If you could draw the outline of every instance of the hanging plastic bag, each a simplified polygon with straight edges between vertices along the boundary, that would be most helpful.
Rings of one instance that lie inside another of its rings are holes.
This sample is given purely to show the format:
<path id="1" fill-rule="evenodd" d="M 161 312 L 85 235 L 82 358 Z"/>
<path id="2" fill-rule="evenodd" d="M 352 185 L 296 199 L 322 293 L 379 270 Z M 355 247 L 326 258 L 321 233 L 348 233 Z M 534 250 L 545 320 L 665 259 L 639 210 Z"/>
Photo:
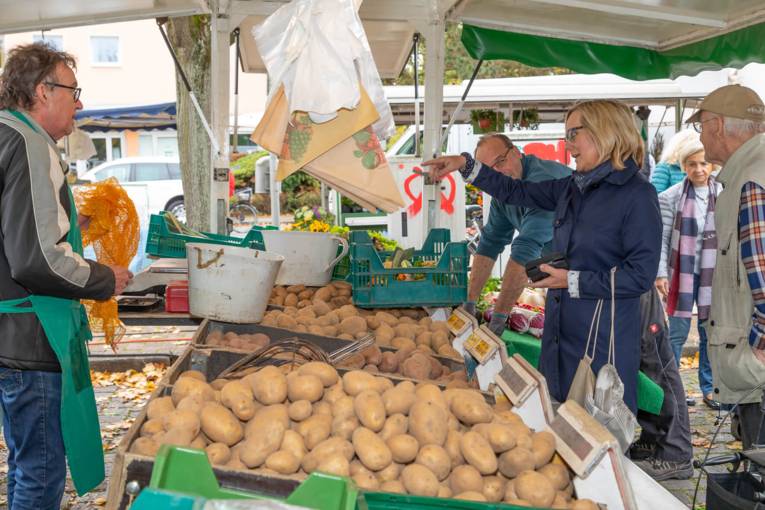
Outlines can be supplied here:
<path id="1" fill-rule="evenodd" d="M 580 361 L 571 384 L 567 398 L 576 402 L 584 409 L 587 396 L 591 396 L 594 392 L 595 384 L 595 377 L 591 365 L 596 352 L 597 338 L 603 303 L 602 299 L 597 302 L 588 334 L 588 338 L 583 357 Z M 592 341 L 592 353 L 590 356 L 590 345 Z"/>
<path id="2" fill-rule="evenodd" d="M 379 139 L 387 139 L 394 131 L 393 116 L 387 101 L 355 3 L 351 0 L 294 0 L 279 9 L 251 31 L 272 83 L 272 93 L 283 83 L 290 113 L 297 111 L 307 112 L 315 124 L 335 119 L 338 109 L 355 109 L 361 99 L 360 85 L 364 87 L 381 117 L 372 126 Z"/>
<path id="3" fill-rule="evenodd" d="M 611 324 L 610 329 L 608 359 L 598 372 L 595 382 L 594 391 L 585 395 L 585 409 L 599 422 L 606 427 L 617 440 L 623 452 L 627 451 L 633 439 L 637 422 L 635 416 L 623 401 L 624 386 L 615 366 L 615 278 L 616 268 L 612 268 L 610 276 L 611 290 Z"/>

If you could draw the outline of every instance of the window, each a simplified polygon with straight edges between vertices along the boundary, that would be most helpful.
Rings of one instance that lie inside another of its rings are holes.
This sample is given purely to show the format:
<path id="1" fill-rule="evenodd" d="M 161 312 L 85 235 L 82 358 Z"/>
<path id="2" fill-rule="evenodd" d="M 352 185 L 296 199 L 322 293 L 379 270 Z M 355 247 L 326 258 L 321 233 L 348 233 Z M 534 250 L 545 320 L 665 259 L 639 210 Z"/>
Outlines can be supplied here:
<path id="1" fill-rule="evenodd" d="M 119 38 L 116 36 L 90 36 L 91 62 L 94 65 L 111 65 L 115 66 L 120 64 Z"/>
<path id="2" fill-rule="evenodd" d="M 122 149 L 123 145 L 122 135 L 115 133 L 106 134 L 102 133 L 94 133 L 90 135 L 96 151 L 96 155 L 89 159 L 90 168 L 107 161 L 111 161 L 123 157 Z"/>
<path id="3" fill-rule="evenodd" d="M 59 35 L 39 34 L 33 34 L 33 43 L 43 42 L 52 48 L 58 51 L 63 51 L 63 36 Z"/>
<path id="4" fill-rule="evenodd" d="M 129 165 L 114 165 L 103 169 L 99 171 L 95 174 L 96 181 L 101 181 L 111 177 L 115 177 L 118 181 L 123 182 L 127 181 L 129 179 L 130 167 Z"/>
<path id="5" fill-rule="evenodd" d="M 153 138 L 151 134 L 140 134 L 139 137 L 139 156 L 154 156 L 154 143 Z"/>
<path id="6" fill-rule="evenodd" d="M 169 179 L 169 174 L 167 166 L 165 163 L 138 163 L 134 165 L 135 171 L 135 181 L 148 181 L 165 180 Z"/>
<path id="7" fill-rule="evenodd" d="M 178 141 L 176 135 L 170 136 L 156 136 L 156 155 L 158 156 L 175 158 L 179 155 L 178 146 Z"/>
<path id="8" fill-rule="evenodd" d="M 180 165 L 179 164 L 171 163 L 172 164 L 168 164 L 168 166 L 170 174 L 170 179 L 178 180 L 182 178 L 181 175 Z"/>

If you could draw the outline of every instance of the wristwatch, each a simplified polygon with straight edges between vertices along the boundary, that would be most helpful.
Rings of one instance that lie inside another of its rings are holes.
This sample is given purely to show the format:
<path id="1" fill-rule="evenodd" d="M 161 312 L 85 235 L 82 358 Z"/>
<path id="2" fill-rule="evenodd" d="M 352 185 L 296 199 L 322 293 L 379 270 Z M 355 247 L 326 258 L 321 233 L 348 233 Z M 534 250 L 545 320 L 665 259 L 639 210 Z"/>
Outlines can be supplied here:
<path id="1" fill-rule="evenodd" d="M 465 180 L 472 174 L 475 164 L 475 160 L 472 155 L 468 152 L 462 152 L 461 155 L 465 158 L 466 162 L 464 166 L 458 170 Z"/>

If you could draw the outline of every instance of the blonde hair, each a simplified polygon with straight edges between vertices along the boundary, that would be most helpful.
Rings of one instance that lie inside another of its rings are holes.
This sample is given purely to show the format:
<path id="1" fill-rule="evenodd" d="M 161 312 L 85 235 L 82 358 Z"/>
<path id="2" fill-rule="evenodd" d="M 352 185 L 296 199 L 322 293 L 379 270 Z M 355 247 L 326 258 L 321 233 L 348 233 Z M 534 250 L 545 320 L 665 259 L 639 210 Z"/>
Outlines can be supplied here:
<path id="1" fill-rule="evenodd" d="M 566 120 L 573 112 L 577 111 L 581 113 L 581 125 L 589 130 L 601 162 L 609 158 L 615 171 L 625 169 L 625 162 L 631 159 L 640 167 L 643 163 L 644 151 L 644 145 L 631 110 L 625 104 L 611 100 L 592 100 L 575 104 L 566 115 Z"/>
<path id="2" fill-rule="evenodd" d="M 678 156 L 677 163 L 682 167 L 684 172 L 684 166 L 688 158 L 700 152 L 704 152 L 705 151 L 704 147 L 700 141 L 695 141 L 697 142 L 688 143 L 684 145 L 677 155 Z"/>
<path id="3" fill-rule="evenodd" d="M 671 164 L 676 164 L 682 166 L 683 159 L 682 159 L 681 155 L 689 145 L 694 145 L 700 143 L 700 135 L 692 129 L 685 129 L 674 134 L 662 151 L 660 158 L 660 162 Z"/>

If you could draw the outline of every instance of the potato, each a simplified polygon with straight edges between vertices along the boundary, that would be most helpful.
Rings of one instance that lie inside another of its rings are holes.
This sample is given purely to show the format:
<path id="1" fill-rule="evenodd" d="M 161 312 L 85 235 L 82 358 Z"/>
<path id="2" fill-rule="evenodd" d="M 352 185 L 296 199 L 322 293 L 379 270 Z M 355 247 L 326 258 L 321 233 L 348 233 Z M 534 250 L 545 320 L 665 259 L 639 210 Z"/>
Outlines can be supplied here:
<path id="1" fill-rule="evenodd" d="M 407 416 L 412 406 L 416 400 L 416 397 L 414 393 L 394 387 L 396 388 L 387 390 L 383 393 L 382 398 L 386 413 L 389 415 L 400 413 Z"/>
<path id="2" fill-rule="evenodd" d="M 416 345 L 419 346 L 423 345 L 428 346 L 432 346 L 432 333 L 427 331 L 421 333 L 416 336 L 415 341 Z"/>
<path id="3" fill-rule="evenodd" d="M 442 330 L 436 331 L 430 330 L 432 331 L 431 340 L 431 347 L 438 351 L 441 347 L 447 346 L 451 347 L 451 344 L 449 340 L 449 336 L 447 332 Z"/>
<path id="4" fill-rule="evenodd" d="M 397 337 L 409 338 L 413 343 L 416 337 L 416 331 L 413 325 L 400 323 L 393 328 L 397 336 Z"/>
<path id="5" fill-rule="evenodd" d="M 316 470 L 321 472 L 338 476 L 343 476 L 347 477 L 350 475 L 349 470 L 349 461 L 341 454 L 336 452 L 327 456 L 320 460 Z"/>
<path id="6" fill-rule="evenodd" d="M 339 453 L 349 460 L 353 457 L 355 451 L 353 445 L 348 441 L 341 438 L 332 437 L 317 445 L 314 449 L 304 456 L 301 465 L 303 469 L 306 473 L 311 473 L 316 469 L 322 459 L 327 457 L 335 453 Z"/>
<path id="7" fill-rule="evenodd" d="M 287 407 L 282 404 L 260 407 L 255 415 L 245 426 L 244 434 L 245 438 L 249 438 L 254 435 L 260 435 L 262 429 L 268 429 L 271 422 L 277 422 L 281 424 L 283 429 L 288 429 L 290 424 Z"/>
<path id="8" fill-rule="evenodd" d="M 393 462 L 385 468 L 379 471 L 375 474 L 377 478 L 381 483 L 387 481 L 398 480 L 402 469 L 403 469 L 403 465 L 395 462 Z"/>
<path id="9" fill-rule="evenodd" d="M 326 286 L 316 290 L 312 297 L 313 302 L 315 307 L 320 304 L 322 312 L 320 315 L 323 315 L 329 311 L 330 311 L 330 307 L 325 303 L 330 300 L 333 296 L 333 290 L 330 286 Z M 319 312 L 317 309 L 317 315 Z"/>
<path id="10" fill-rule="evenodd" d="M 371 330 L 375 330 L 380 327 L 381 321 L 375 316 L 366 316 L 365 319 L 367 323 L 367 328 Z"/>
<path id="11" fill-rule="evenodd" d="M 297 426 L 296 430 L 303 438 L 306 446 L 310 451 L 317 445 L 329 437 L 331 430 L 331 426 L 332 420 L 331 416 L 325 415 L 314 415 L 309 418 L 301 422 Z"/>
<path id="12" fill-rule="evenodd" d="M 539 469 L 550 461 L 555 452 L 555 439 L 551 432 L 544 431 L 533 433 L 531 440 L 532 440 L 532 451 L 535 461 L 535 468 Z"/>
<path id="13" fill-rule="evenodd" d="M 495 453 L 499 454 L 509 450 L 516 446 L 516 439 L 511 428 L 505 425 L 496 423 L 486 424 L 486 433 L 484 436 L 488 441 Z"/>
<path id="14" fill-rule="evenodd" d="M 257 408 L 254 399 L 251 387 L 247 383 L 240 380 L 232 380 L 221 389 L 221 403 L 228 408 L 242 421 L 247 421 L 253 417 Z"/>
<path id="15" fill-rule="evenodd" d="M 311 403 L 307 400 L 299 400 L 291 403 L 288 407 L 288 414 L 289 418 L 293 421 L 298 422 L 302 421 L 308 418 L 312 414 L 313 410 Z"/>
<path id="16" fill-rule="evenodd" d="M 430 383 L 425 383 L 423 384 L 419 384 L 416 388 L 415 393 L 418 399 L 424 401 L 433 403 L 441 407 L 447 412 L 449 408 L 445 398 L 440 388 L 434 384 Z"/>
<path id="17" fill-rule="evenodd" d="M 241 440 L 244 434 L 242 426 L 234 414 L 222 405 L 210 402 L 204 405 L 200 415 L 202 432 L 214 442 L 219 442 L 231 446 Z"/>
<path id="18" fill-rule="evenodd" d="M 287 378 L 288 398 L 291 402 L 302 400 L 307 400 L 311 402 L 316 402 L 322 397 L 324 389 L 324 385 L 322 381 L 318 376 L 310 374 L 301 375 L 294 372 L 296 376 Z"/>
<path id="19" fill-rule="evenodd" d="M 473 466 L 467 465 L 460 465 L 453 469 L 449 478 L 449 484 L 451 489 L 454 494 L 458 494 L 469 491 L 480 492 L 483 490 L 484 481 L 480 473 Z"/>
<path id="20" fill-rule="evenodd" d="M 439 405 L 418 399 L 410 409 L 409 422 L 409 432 L 417 439 L 421 446 L 429 444 L 435 444 L 439 446 L 443 446 L 445 442 L 448 430 L 447 425 L 447 413 L 445 409 Z"/>
<path id="21" fill-rule="evenodd" d="M 431 376 L 431 364 L 430 359 L 427 355 L 417 352 L 415 352 L 401 363 L 401 371 L 404 376 L 419 380 L 428 380 Z"/>
<path id="22" fill-rule="evenodd" d="M 254 396 L 258 401 L 264 405 L 281 404 L 287 397 L 287 381 L 285 376 L 277 367 L 269 365 L 250 375 L 247 376 L 242 380 L 247 382 L 251 387 Z"/>
<path id="23" fill-rule="evenodd" d="M 193 412 L 198 415 L 200 413 L 203 406 L 205 402 L 201 400 L 198 396 L 188 396 L 181 399 L 176 408 L 178 410 L 187 410 Z"/>
<path id="24" fill-rule="evenodd" d="M 300 468 L 300 460 L 289 451 L 283 450 L 279 450 L 272 453 L 265 459 L 265 467 L 281 474 L 293 474 Z"/>
<path id="25" fill-rule="evenodd" d="M 332 407 L 328 402 L 320 401 L 313 404 L 312 408 L 313 410 L 313 414 L 318 415 L 323 414 L 332 417 Z"/>
<path id="26" fill-rule="evenodd" d="M 380 365 L 382 358 L 382 352 L 377 345 L 372 345 L 361 351 L 361 353 L 364 357 L 367 364 L 376 365 Z"/>
<path id="27" fill-rule="evenodd" d="M 362 425 L 378 433 L 382 429 L 386 419 L 386 412 L 384 404 L 380 394 L 372 390 L 365 390 L 358 394 L 354 400 L 354 409 L 357 417 Z"/>
<path id="28" fill-rule="evenodd" d="M 400 382 L 395 386 L 395 389 L 408 392 L 414 394 L 416 390 L 416 386 L 415 385 L 412 381 L 405 380 Z"/>
<path id="29" fill-rule="evenodd" d="M 551 505 L 551 509 L 562 509 L 564 510 L 569 508 L 569 505 L 566 499 L 562 495 L 561 493 L 556 493 L 555 497 Z"/>
<path id="30" fill-rule="evenodd" d="M 193 430 L 186 428 L 178 428 L 172 429 L 151 438 L 161 445 L 168 444 L 178 446 L 189 446 L 194 439 Z"/>
<path id="31" fill-rule="evenodd" d="M 378 384 L 374 376 L 366 372 L 358 370 L 354 370 L 346 373 L 342 378 L 344 391 L 349 395 L 354 397 L 363 391 L 368 390 L 377 390 Z"/>
<path id="32" fill-rule="evenodd" d="M 160 446 L 157 442 L 150 438 L 146 437 L 140 437 L 135 440 L 131 446 L 129 451 L 136 454 L 141 455 L 153 457 L 155 456 Z"/>
<path id="33" fill-rule="evenodd" d="M 505 490 L 505 479 L 499 476 L 490 476 L 484 477 L 483 484 L 483 494 L 488 502 L 500 502 L 504 498 Z"/>
<path id="34" fill-rule="evenodd" d="M 285 430 L 282 439 L 279 450 L 288 451 L 296 458 L 297 458 L 300 462 L 307 452 L 302 436 L 293 430 Z"/>
<path id="35" fill-rule="evenodd" d="M 452 492 L 450 487 L 449 486 L 442 483 L 439 487 L 439 493 L 438 491 L 437 497 L 442 498 L 450 498 L 453 496 L 453 492 Z"/>
<path id="36" fill-rule="evenodd" d="M 570 476 L 567 468 L 559 464 L 550 463 L 539 468 L 538 472 L 547 478 L 551 483 L 554 489 L 560 491 L 567 487 L 570 481 Z"/>
<path id="37" fill-rule="evenodd" d="M 439 445 L 429 444 L 422 447 L 418 453 L 415 462 L 424 466 L 434 473 L 439 481 L 446 479 L 451 471 L 451 459 L 447 452 Z"/>
<path id="38" fill-rule="evenodd" d="M 377 345 L 384 346 L 391 346 L 392 340 L 396 337 L 395 332 L 392 327 L 387 324 L 388 323 L 381 322 L 380 326 L 375 330 L 375 341 Z"/>
<path id="39" fill-rule="evenodd" d="M 398 319 L 394 316 L 387 312 L 380 311 L 375 314 L 375 317 L 382 323 L 384 323 L 390 326 L 396 326 L 398 323 Z"/>
<path id="40" fill-rule="evenodd" d="M 354 398 L 344 395 L 332 404 L 332 415 L 336 418 L 346 418 L 351 416 L 355 416 L 354 403 Z"/>
<path id="41" fill-rule="evenodd" d="M 171 393 L 172 403 L 176 406 L 185 396 L 198 396 L 200 400 L 207 401 L 214 401 L 214 391 L 208 384 L 193 377 L 184 377 L 177 380 L 173 386 Z"/>
<path id="42" fill-rule="evenodd" d="M 141 427 L 140 432 L 140 436 L 150 437 L 156 434 L 164 431 L 163 423 L 163 419 L 156 418 L 147 420 Z"/>
<path id="43" fill-rule="evenodd" d="M 502 454 L 498 460 L 498 469 L 506 478 L 515 478 L 522 472 L 528 470 L 533 470 L 535 467 L 535 462 L 533 454 L 530 450 L 517 445 L 516 447 Z"/>
<path id="44" fill-rule="evenodd" d="M 549 480 L 541 474 L 531 470 L 527 470 L 519 474 L 515 481 L 515 491 L 520 498 L 525 500 L 535 507 L 548 508 L 552 503 L 555 498 L 556 492 Z"/>
<path id="45" fill-rule="evenodd" d="M 470 431 L 463 434 L 460 443 L 461 452 L 466 461 L 473 466 L 483 475 L 491 475 L 497 471 L 497 459 L 491 447 L 486 439 L 476 432 Z"/>
<path id="46" fill-rule="evenodd" d="M 350 440 L 354 431 L 361 425 L 355 415 L 347 417 L 339 417 L 333 418 L 331 429 L 331 436 L 340 437 L 347 440 Z"/>
<path id="47" fill-rule="evenodd" d="M 342 381 L 339 381 L 325 389 L 322 401 L 326 402 L 332 405 L 339 399 L 347 396 L 343 388 Z"/>
<path id="48" fill-rule="evenodd" d="M 208 443 L 204 436 L 205 435 L 200 433 L 200 434 L 195 437 L 191 442 L 189 446 L 193 448 L 200 449 L 205 449 Z"/>
<path id="49" fill-rule="evenodd" d="M 383 441 L 387 441 L 387 439 L 395 435 L 408 433 L 409 421 L 407 417 L 402 414 L 394 414 L 387 418 L 382 430 L 378 433 Z"/>
<path id="50" fill-rule="evenodd" d="M 341 368 L 354 370 L 363 368 L 366 364 L 366 361 L 364 357 L 361 353 L 356 353 L 342 360 L 339 365 Z"/>
<path id="51" fill-rule="evenodd" d="M 599 506 L 591 500 L 587 499 L 578 499 L 580 500 L 573 501 L 569 507 L 570 510 L 598 510 Z"/>
<path id="52" fill-rule="evenodd" d="M 320 378 L 325 387 L 330 387 L 337 383 L 339 379 L 337 371 L 333 366 L 323 362 L 313 361 L 301 365 L 297 372 L 302 375 L 314 375 Z"/>
<path id="53" fill-rule="evenodd" d="M 261 466 L 265 461 L 269 455 L 277 451 L 281 445 L 286 429 L 282 421 L 276 420 L 272 420 L 267 422 L 264 421 L 257 434 L 252 434 L 243 441 L 239 455 L 241 461 L 249 468 L 255 468 Z"/>
<path id="54" fill-rule="evenodd" d="M 390 379 L 382 376 L 376 376 L 375 379 L 377 384 L 376 391 L 381 395 L 386 391 L 395 387 L 393 383 Z"/>
<path id="55" fill-rule="evenodd" d="M 460 398 L 454 398 L 451 403 L 451 411 L 461 422 L 469 426 L 479 423 L 488 423 L 492 421 L 494 414 L 492 409 L 482 397 L 473 396 L 472 393 L 464 390 L 455 390 L 460 392 Z"/>
<path id="56" fill-rule="evenodd" d="M 403 485 L 399 480 L 393 480 L 387 481 L 382 483 L 380 487 L 380 491 L 384 492 L 402 494 L 406 494 L 406 490 Z"/>
<path id="57" fill-rule="evenodd" d="M 163 416 L 161 420 L 162 420 L 163 429 L 166 431 L 175 428 L 185 428 L 191 431 L 192 438 L 194 437 L 199 433 L 200 427 L 200 418 L 192 410 L 176 410 Z"/>
<path id="58" fill-rule="evenodd" d="M 359 459 L 369 470 L 378 471 L 388 466 L 392 461 L 392 455 L 390 450 L 382 439 L 370 429 L 364 427 L 360 427 L 352 434 L 352 444 Z"/>
<path id="59" fill-rule="evenodd" d="M 508 480 L 505 485 L 504 501 L 515 500 L 520 499 L 515 491 L 515 484 L 514 480 Z"/>
<path id="60" fill-rule="evenodd" d="M 465 460 L 461 451 L 461 433 L 456 430 L 449 430 L 447 436 L 444 448 L 450 456 L 452 468 L 465 463 Z"/>
<path id="61" fill-rule="evenodd" d="M 386 440 L 386 444 L 389 448 L 392 454 L 392 457 L 395 462 L 405 464 L 412 462 L 417 456 L 419 448 L 419 443 L 413 436 L 406 434 L 398 434 L 390 437 Z"/>
<path id="62" fill-rule="evenodd" d="M 228 446 L 222 443 L 212 443 L 204 449 L 211 464 L 216 465 L 224 465 L 231 459 L 231 452 Z"/>
<path id="63" fill-rule="evenodd" d="M 398 360 L 394 352 L 387 351 L 382 353 L 380 363 L 378 367 L 381 372 L 390 373 L 395 373 L 398 369 Z"/>
<path id="64" fill-rule="evenodd" d="M 430 497 L 435 497 L 439 491 L 439 484 L 437 478 L 430 470 L 423 466 L 418 464 L 409 464 L 402 470 L 401 481 L 407 492 L 414 495 Z"/>
<path id="65" fill-rule="evenodd" d="M 380 482 L 374 474 L 368 470 L 365 469 L 356 473 L 356 474 L 352 476 L 352 479 L 359 488 L 364 490 L 373 491 L 378 491 L 380 486 Z"/>
<path id="66" fill-rule="evenodd" d="M 357 316 L 347 316 L 346 318 L 342 318 L 341 323 L 340 321 L 339 329 L 342 334 L 346 334 L 354 336 L 358 333 L 365 333 L 367 330 L 367 325 L 365 319 L 361 317 Z"/>
<path id="67" fill-rule="evenodd" d="M 406 337 L 397 336 L 392 338 L 390 342 L 390 346 L 394 348 L 398 351 L 403 351 L 408 352 L 412 351 L 417 347 L 413 340 Z M 401 364 L 406 358 L 406 356 L 399 355 L 398 359 Z"/>
<path id="68" fill-rule="evenodd" d="M 473 491 L 468 491 L 455 495 L 453 499 L 462 500 L 468 500 L 473 501 L 486 502 L 487 500 L 485 496 L 482 493 Z"/>

